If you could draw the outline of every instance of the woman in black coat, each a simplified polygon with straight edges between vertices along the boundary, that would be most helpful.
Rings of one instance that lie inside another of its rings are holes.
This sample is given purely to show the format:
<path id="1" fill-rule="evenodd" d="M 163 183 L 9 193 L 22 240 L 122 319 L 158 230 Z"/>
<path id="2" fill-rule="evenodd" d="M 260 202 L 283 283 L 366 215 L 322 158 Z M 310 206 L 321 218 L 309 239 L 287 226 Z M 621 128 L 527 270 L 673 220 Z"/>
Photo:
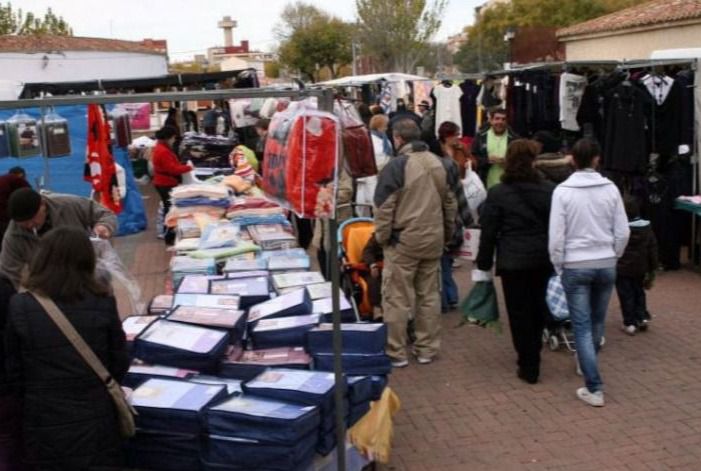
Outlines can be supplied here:
<path id="1" fill-rule="evenodd" d="M 122 445 L 114 406 L 105 386 L 30 293 L 23 293 L 12 297 L 6 331 L 7 374 L 9 382 L 14 384 L 23 403 L 23 431 L 27 462 L 39 471 L 80 470 L 120 467 L 122 463 Z M 125 337 L 118 315 L 115 301 L 106 287 L 95 279 L 95 253 L 86 233 L 77 229 L 63 227 L 52 230 L 44 236 L 30 265 L 29 274 L 24 284 L 29 289 L 52 298 L 64 314 L 116 380 L 122 381 L 129 364 Z"/>
<path id="2" fill-rule="evenodd" d="M 551 200 L 554 185 L 543 180 L 534 167 L 539 147 L 532 141 L 520 139 L 509 144 L 502 182 L 490 189 L 480 214 L 481 234 L 477 263 L 478 269 L 486 271 L 491 270 L 496 250 L 496 274 L 502 278 L 502 283 L 513 343 L 518 356 L 518 377 L 531 384 L 537 382 L 540 370 L 540 355 L 542 336 L 547 310 L 545 299 L 548 280 L 552 272 L 548 249 L 548 229 Z"/>

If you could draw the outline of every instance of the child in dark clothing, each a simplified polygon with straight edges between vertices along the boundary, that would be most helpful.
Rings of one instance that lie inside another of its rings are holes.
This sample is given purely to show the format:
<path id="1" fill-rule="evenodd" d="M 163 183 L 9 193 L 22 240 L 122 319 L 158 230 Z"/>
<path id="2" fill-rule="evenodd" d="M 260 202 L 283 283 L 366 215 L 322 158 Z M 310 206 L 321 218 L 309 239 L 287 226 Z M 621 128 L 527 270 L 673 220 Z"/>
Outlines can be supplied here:
<path id="1" fill-rule="evenodd" d="M 375 319 L 382 316 L 382 295 L 381 291 L 382 283 L 382 273 L 379 264 L 384 260 L 382 247 L 377 243 L 374 232 L 362 252 L 362 260 L 370 269 L 370 276 L 366 278 L 370 302 L 373 307 Z"/>
<path id="2" fill-rule="evenodd" d="M 647 311 L 645 289 L 650 289 L 658 263 L 657 244 L 650 222 L 641 218 L 637 201 L 627 197 L 624 202 L 630 228 L 630 238 L 623 256 L 618 260 L 617 270 L 616 289 L 620 301 L 623 319 L 623 331 L 629 335 L 633 335 L 639 330 L 647 330 L 650 317 Z"/>

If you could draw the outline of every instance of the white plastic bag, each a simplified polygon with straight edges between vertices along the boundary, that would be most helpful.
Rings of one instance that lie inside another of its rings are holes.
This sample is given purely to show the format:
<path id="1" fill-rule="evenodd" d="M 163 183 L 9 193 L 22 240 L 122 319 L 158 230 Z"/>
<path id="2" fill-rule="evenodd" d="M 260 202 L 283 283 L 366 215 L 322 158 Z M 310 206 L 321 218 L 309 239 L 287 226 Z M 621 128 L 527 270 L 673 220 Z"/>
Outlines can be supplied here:
<path id="1" fill-rule="evenodd" d="M 472 261 L 476 260 L 478 252 L 481 232 L 480 229 L 468 228 L 463 231 L 463 243 L 459 251 L 459 257 L 465 259 Z"/>
<path id="2" fill-rule="evenodd" d="M 144 313 L 144 303 L 141 302 L 141 291 L 139 286 L 129 273 L 119 257 L 119 256 L 108 240 L 92 238 L 92 241 L 97 260 L 96 269 L 96 276 L 108 282 L 111 287 L 117 303 L 117 307 L 119 314 L 121 320 L 131 315 Z"/>
<path id="3" fill-rule="evenodd" d="M 469 206 L 474 221 L 477 223 L 479 219 L 479 215 L 478 210 L 480 205 L 486 200 L 487 192 L 484 185 L 476 172 L 473 171 L 469 161 L 468 162 L 465 178 L 462 180 L 463 190 Z"/>

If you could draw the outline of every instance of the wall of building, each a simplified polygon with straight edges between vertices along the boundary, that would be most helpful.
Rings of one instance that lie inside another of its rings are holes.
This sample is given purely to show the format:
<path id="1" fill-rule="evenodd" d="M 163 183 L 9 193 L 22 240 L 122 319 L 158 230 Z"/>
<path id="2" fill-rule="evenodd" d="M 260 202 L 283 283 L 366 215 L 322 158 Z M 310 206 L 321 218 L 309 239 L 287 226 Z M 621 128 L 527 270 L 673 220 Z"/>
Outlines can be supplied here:
<path id="1" fill-rule="evenodd" d="M 103 79 L 119 79 L 153 77 L 168 74 L 167 58 L 162 55 L 122 52 L 76 51 L 66 51 L 62 53 L 0 53 L 0 80 L 27 82 L 64 82 Z"/>
<path id="2" fill-rule="evenodd" d="M 701 24 L 691 24 L 693 25 L 676 26 L 652 30 L 646 30 L 597 38 L 581 39 L 565 42 L 567 61 L 588 60 L 617 60 L 648 59 L 653 51 L 663 49 L 688 48 L 701 47 Z"/>

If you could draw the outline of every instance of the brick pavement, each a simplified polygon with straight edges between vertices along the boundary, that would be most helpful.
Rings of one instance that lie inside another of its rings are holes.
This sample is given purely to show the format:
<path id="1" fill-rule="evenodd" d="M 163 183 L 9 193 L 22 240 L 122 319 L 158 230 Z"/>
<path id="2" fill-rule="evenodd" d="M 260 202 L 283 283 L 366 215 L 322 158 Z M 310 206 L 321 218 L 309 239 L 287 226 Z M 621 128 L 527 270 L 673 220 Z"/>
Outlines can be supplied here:
<path id="1" fill-rule="evenodd" d="M 402 409 L 396 417 L 392 464 L 379 468 L 392 471 L 465 470 L 693 470 L 701 470 L 701 350 L 699 344 L 701 325 L 697 319 L 701 302 L 701 276 L 688 270 L 661 274 L 647 301 L 654 317 L 650 331 L 630 338 L 620 331 L 620 311 L 614 294 L 607 322 L 606 343 L 599 360 L 606 389 L 606 406 L 598 410 L 576 400 L 574 391 L 583 384 L 575 374 L 571 353 L 544 350 L 540 383 L 529 386 L 516 378 L 515 355 L 511 346 L 507 322 L 501 335 L 473 326 L 456 327 L 460 319 L 456 312 L 443 317 L 443 345 L 441 357 L 433 364 L 424 366 L 413 363 L 407 368 L 393 372 L 390 382 L 402 401 Z M 118 239 L 116 245 L 125 262 L 141 285 L 146 299 L 161 292 L 167 271 L 167 258 L 162 241 L 156 239 L 152 227 L 148 232 Z M 462 295 L 469 290 L 469 262 L 456 273 Z M 152 214 L 158 197 L 147 191 L 147 203 Z"/>

